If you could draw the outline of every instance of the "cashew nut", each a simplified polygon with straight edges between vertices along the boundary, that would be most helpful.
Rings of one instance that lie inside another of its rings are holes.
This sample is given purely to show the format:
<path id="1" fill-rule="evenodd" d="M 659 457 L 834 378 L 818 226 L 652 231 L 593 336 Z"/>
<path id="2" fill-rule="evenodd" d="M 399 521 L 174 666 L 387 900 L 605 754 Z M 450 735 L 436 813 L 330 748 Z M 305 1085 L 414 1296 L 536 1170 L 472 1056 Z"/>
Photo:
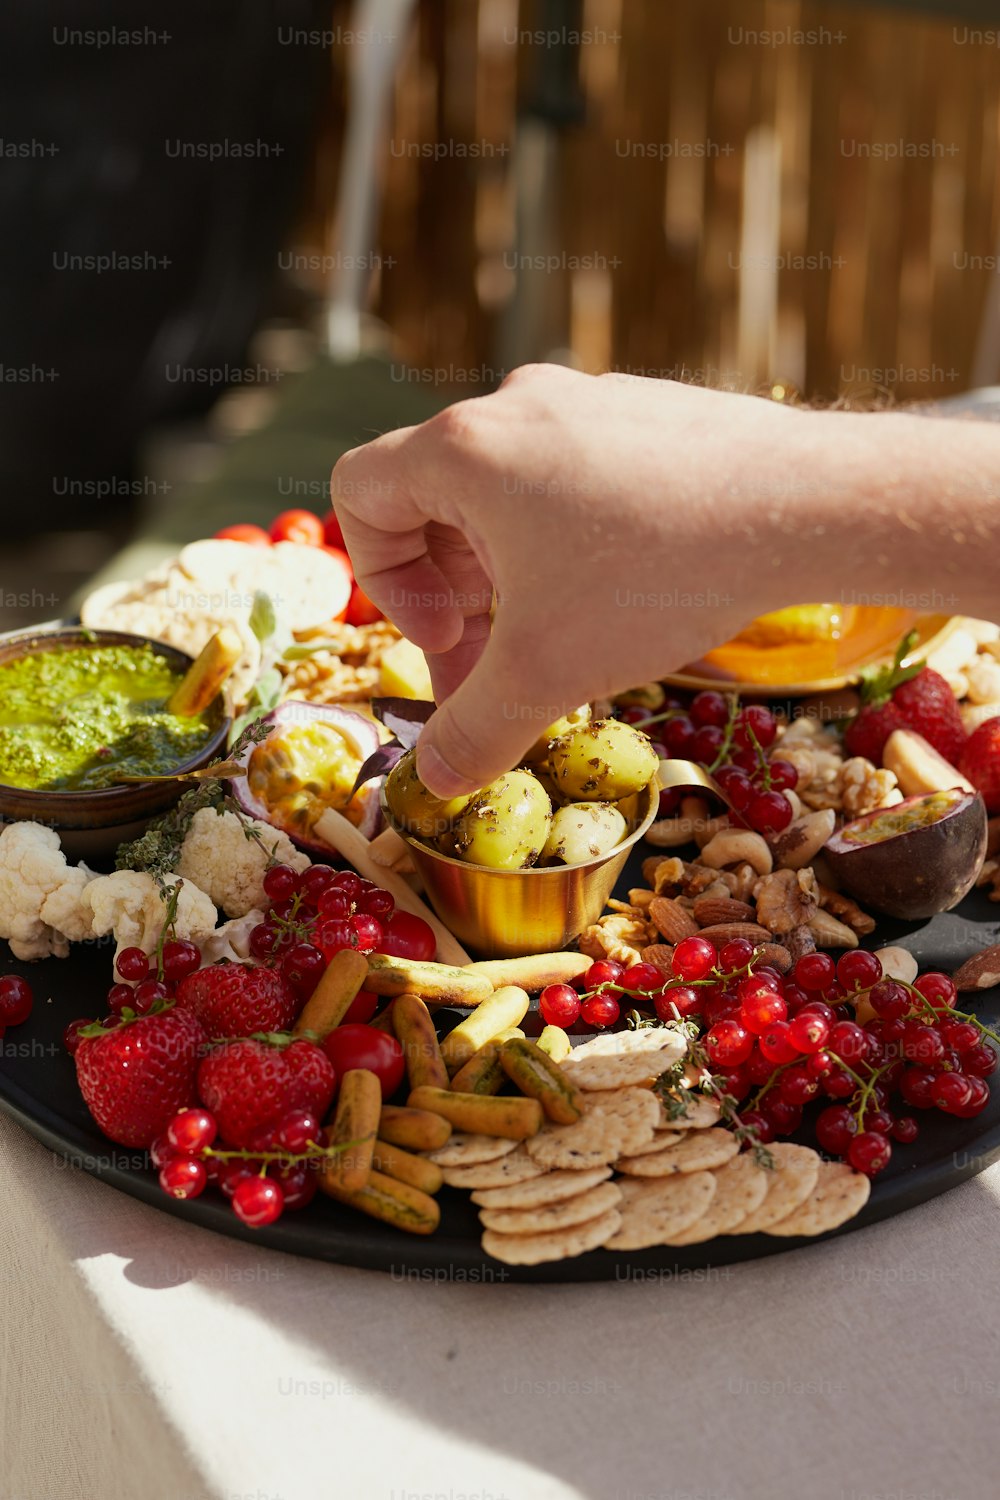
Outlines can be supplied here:
<path id="1" fill-rule="evenodd" d="M 712 869 L 720 869 L 745 862 L 750 864 L 759 876 L 763 876 L 771 873 L 773 866 L 771 850 L 760 835 L 750 830 L 729 827 L 717 833 L 701 851 L 700 862 Z"/>

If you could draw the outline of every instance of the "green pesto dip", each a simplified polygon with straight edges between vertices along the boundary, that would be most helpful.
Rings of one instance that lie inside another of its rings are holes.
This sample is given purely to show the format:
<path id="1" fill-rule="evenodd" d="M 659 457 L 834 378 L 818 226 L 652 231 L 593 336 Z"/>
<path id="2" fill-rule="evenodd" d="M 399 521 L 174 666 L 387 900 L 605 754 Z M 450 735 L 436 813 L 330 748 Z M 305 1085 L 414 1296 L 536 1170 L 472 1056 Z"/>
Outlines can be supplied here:
<path id="1" fill-rule="evenodd" d="M 87 790 L 113 785 L 120 775 L 166 774 L 192 757 L 211 739 L 215 728 L 204 716 L 182 718 L 166 712 L 164 705 L 183 676 L 150 646 L 83 646 L 33 653 L 0 666 L 0 783 L 29 790 Z"/>

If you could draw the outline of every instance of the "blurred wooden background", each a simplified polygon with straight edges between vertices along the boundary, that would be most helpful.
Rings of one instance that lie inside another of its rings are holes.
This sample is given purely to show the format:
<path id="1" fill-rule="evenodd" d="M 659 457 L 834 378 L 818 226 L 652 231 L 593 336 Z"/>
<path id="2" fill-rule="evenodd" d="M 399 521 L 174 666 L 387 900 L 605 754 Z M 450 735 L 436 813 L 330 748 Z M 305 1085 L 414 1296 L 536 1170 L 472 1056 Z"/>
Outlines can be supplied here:
<path id="1" fill-rule="evenodd" d="M 582 21 L 592 38 L 580 48 L 581 119 L 557 129 L 553 151 L 556 177 L 539 233 L 556 270 L 517 269 L 515 201 L 541 159 L 519 106 L 533 96 L 548 48 L 518 34 L 539 24 L 535 0 L 423 0 L 396 89 L 371 308 L 391 329 L 394 354 L 442 385 L 499 377 L 512 350 L 516 360 L 559 352 L 582 368 L 680 376 L 753 390 L 779 381 L 817 400 L 882 393 L 901 400 L 946 396 L 995 378 L 993 338 L 979 340 L 1000 246 L 1000 47 L 978 37 L 974 23 L 807 0 L 583 0 Z M 332 62 L 339 86 L 316 164 L 313 207 L 303 229 L 303 247 L 329 248 L 347 51 L 334 47 Z M 534 311 L 532 348 L 511 333 L 517 286 Z M 320 291 L 322 270 L 306 277 Z"/>

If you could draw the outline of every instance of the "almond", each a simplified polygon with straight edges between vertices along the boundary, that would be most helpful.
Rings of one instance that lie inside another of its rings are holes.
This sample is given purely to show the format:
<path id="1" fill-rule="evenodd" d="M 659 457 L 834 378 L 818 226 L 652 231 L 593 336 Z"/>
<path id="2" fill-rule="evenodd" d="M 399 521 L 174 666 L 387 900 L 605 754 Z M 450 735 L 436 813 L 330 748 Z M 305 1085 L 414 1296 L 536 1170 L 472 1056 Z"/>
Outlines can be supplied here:
<path id="1" fill-rule="evenodd" d="M 693 916 L 701 926 L 732 922 L 747 922 L 753 920 L 754 910 L 749 904 L 726 897 L 706 894 L 695 900 L 693 906 Z"/>
<path id="2" fill-rule="evenodd" d="M 719 946 L 737 938 L 744 938 L 756 944 L 771 944 L 772 935 L 766 928 L 754 923 L 732 922 L 711 925 L 702 929 L 698 934 Z"/>
<path id="3" fill-rule="evenodd" d="M 792 969 L 793 959 L 789 950 L 782 945 L 773 942 L 763 944 L 757 950 L 754 962 L 771 966 L 783 974 L 787 973 Z"/>
<path id="4" fill-rule="evenodd" d="M 658 930 L 668 943 L 675 944 L 698 933 L 698 924 L 690 913 L 676 899 L 658 896 L 649 904 L 648 915 Z"/>
<path id="5" fill-rule="evenodd" d="M 990 989 L 1000 984 L 1000 945 L 994 945 L 977 954 L 962 964 L 952 977 L 955 984 L 959 991 L 977 991 Z"/>
<path id="6" fill-rule="evenodd" d="M 673 947 L 665 944 L 655 944 L 644 947 L 641 951 L 643 961 L 651 964 L 663 974 L 668 979 L 674 977 L 672 965 Z"/>

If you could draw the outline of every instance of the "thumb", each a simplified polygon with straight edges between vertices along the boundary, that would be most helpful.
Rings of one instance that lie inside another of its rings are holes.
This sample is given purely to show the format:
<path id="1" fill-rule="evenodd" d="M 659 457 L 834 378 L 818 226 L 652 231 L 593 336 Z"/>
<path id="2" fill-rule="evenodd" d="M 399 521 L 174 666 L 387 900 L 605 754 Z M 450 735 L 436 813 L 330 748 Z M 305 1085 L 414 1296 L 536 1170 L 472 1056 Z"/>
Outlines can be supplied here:
<path id="1" fill-rule="evenodd" d="M 444 701 L 425 726 L 417 746 L 417 775 L 434 795 L 447 799 L 474 791 L 516 766 L 524 754 L 550 723 L 572 705 L 568 702 L 550 704 L 528 701 L 518 690 L 518 678 L 523 688 L 524 669 L 504 651 L 495 632 L 478 661 L 457 689 Z"/>

